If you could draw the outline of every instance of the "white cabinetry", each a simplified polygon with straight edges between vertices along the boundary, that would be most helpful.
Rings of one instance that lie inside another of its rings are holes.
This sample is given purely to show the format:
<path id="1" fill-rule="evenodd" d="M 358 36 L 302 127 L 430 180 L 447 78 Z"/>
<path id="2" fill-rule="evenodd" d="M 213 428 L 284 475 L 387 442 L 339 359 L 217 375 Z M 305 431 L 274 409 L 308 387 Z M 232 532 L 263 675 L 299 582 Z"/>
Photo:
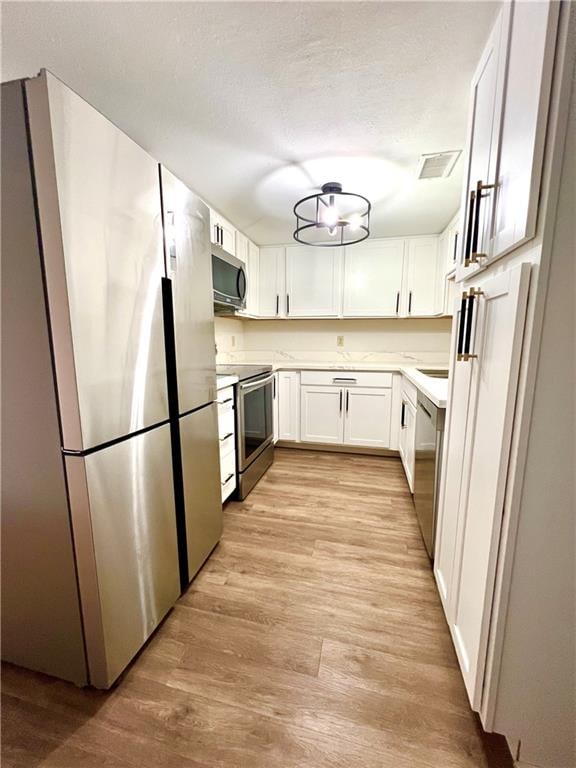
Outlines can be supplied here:
<path id="1" fill-rule="evenodd" d="M 406 241 L 405 270 L 405 284 L 402 300 L 402 314 L 410 317 L 427 316 L 441 314 L 443 310 L 444 287 L 443 266 L 439 264 L 438 237 L 426 237 L 411 238 Z"/>
<path id="2" fill-rule="evenodd" d="M 236 255 L 236 230 L 231 224 L 218 213 L 210 208 L 210 223 L 211 241 L 216 244 L 220 245 L 225 250 L 232 255 Z"/>
<path id="3" fill-rule="evenodd" d="M 258 287 L 258 309 L 257 314 L 262 317 L 277 317 L 284 313 L 284 284 L 284 247 L 262 247 L 259 254 Z"/>
<path id="4" fill-rule="evenodd" d="M 252 241 L 248 240 L 247 258 L 246 263 L 247 280 L 246 315 L 257 316 L 259 312 L 259 271 L 260 249 Z"/>
<path id="5" fill-rule="evenodd" d="M 511 270 L 477 282 L 479 294 L 466 302 L 464 323 L 460 323 L 459 311 L 455 313 L 456 338 L 453 343 L 448 416 L 443 463 L 445 469 L 441 489 L 435 564 L 435 573 L 466 687 L 473 709 L 480 709 L 501 525 L 519 366 L 527 300 L 530 267 L 525 264 Z"/>
<path id="6" fill-rule="evenodd" d="M 233 385 L 218 391 L 217 395 L 218 409 L 218 423 L 220 452 L 221 496 L 223 503 L 232 493 L 236 487 L 236 463 L 235 440 L 234 397 Z"/>
<path id="7" fill-rule="evenodd" d="M 314 442 L 328 444 L 343 444 L 343 408 L 344 390 L 336 386 L 312 385 L 302 385 L 301 390 L 301 440 L 307 442 Z"/>
<path id="8" fill-rule="evenodd" d="M 412 384 L 405 379 L 402 379 L 401 388 L 401 405 L 400 418 L 399 451 L 410 490 L 413 494 L 414 490 L 415 450 L 415 435 L 417 399 L 416 388 Z"/>
<path id="9" fill-rule="evenodd" d="M 277 373 L 278 421 L 278 440 L 295 441 L 300 441 L 300 373 L 297 371 L 280 371 Z"/>
<path id="10" fill-rule="evenodd" d="M 341 375 L 328 371 L 304 371 L 302 375 L 301 398 L 301 422 L 300 437 L 303 442 L 384 448 L 388 449 L 390 445 L 392 378 L 391 374 L 368 372 L 347 372 Z"/>
<path id="11" fill-rule="evenodd" d="M 273 374 L 273 442 L 276 443 L 279 438 L 279 386 L 278 382 L 279 376 L 277 372 Z"/>
<path id="12" fill-rule="evenodd" d="M 353 317 L 357 316 L 394 317 L 399 315 L 403 274 L 405 241 L 401 239 L 379 239 L 366 241 L 344 250 L 344 282 L 343 313 L 344 317 Z"/>
<path id="13" fill-rule="evenodd" d="M 341 280 L 341 251 L 337 248 L 327 248 L 300 246 L 290 246 L 285 249 L 286 257 L 286 317 L 337 317 L 340 312 Z"/>
<path id="14" fill-rule="evenodd" d="M 343 444 L 350 445 L 383 448 L 390 448 L 390 434 L 392 390 L 381 388 L 366 388 L 359 387 L 345 389 Z"/>
<path id="15" fill-rule="evenodd" d="M 560 3 L 544 2 L 535 3 L 513 2 L 504 5 L 499 14 L 473 79 L 471 92 L 466 166 L 462 205 L 464 226 L 457 270 L 457 279 L 461 280 L 484 268 L 493 261 L 534 236 L 541 174 L 546 122 L 549 107 L 554 45 Z"/>

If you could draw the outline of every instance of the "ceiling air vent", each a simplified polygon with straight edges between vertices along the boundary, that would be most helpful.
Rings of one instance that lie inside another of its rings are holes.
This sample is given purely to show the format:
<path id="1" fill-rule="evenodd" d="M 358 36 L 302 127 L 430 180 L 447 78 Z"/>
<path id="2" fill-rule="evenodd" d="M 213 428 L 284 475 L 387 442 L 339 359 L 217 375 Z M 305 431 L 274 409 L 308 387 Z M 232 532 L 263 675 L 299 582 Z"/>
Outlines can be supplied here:
<path id="1" fill-rule="evenodd" d="M 418 179 L 444 178 L 450 175 L 461 153 L 460 150 L 451 151 L 429 154 L 424 154 L 421 156 L 418 175 Z"/>

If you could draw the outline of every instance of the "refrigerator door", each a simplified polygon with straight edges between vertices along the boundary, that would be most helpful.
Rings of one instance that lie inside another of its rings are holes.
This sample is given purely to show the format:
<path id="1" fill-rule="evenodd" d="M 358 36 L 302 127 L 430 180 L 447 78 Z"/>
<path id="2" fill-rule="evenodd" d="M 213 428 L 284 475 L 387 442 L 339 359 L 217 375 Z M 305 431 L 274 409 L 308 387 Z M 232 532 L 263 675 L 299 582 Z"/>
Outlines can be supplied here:
<path id="1" fill-rule="evenodd" d="M 223 517 L 221 499 L 218 422 L 217 405 L 214 403 L 180 418 L 180 429 L 184 486 L 188 563 L 188 582 L 193 578 L 221 537 Z"/>
<path id="2" fill-rule="evenodd" d="M 75 537 L 76 556 L 90 678 L 91 684 L 99 688 L 108 688 L 126 667 L 179 597 L 180 589 L 172 473 L 170 426 L 163 425 L 83 457 L 66 455 L 65 459 Z"/>
<path id="3" fill-rule="evenodd" d="M 65 449 L 76 451 L 91 448 L 165 420 L 168 414 L 161 294 L 163 255 L 160 197 L 157 164 L 144 150 L 55 77 L 44 72 L 26 84 L 52 338 Z"/>
<path id="4" fill-rule="evenodd" d="M 172 278 L 179 413 L 183 414 L 215 400 L 216 392 L 215 354 L 212 273 L 210 245 L 209 210 L 205 204 L 166 168 L 161 167 L 161 174 L 165 243 L 166 276 Z"/>

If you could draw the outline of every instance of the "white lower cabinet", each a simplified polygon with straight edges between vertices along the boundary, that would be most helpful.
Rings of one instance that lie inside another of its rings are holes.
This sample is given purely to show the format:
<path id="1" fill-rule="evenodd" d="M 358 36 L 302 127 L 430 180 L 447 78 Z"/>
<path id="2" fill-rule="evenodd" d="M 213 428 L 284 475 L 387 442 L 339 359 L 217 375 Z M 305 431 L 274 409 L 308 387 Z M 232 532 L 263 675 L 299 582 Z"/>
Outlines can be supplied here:
<path id="1" fill-rule="evenodd" d="M 503 511 L 503 505 L 527 301 L 530 265 L 524 264 L 510 270 L 475 282 L 476 294 L 464 304 L 464 323 L 460 323 L 461 308 L 455 307 L 455 338 L 453 342 L 449 399 L 443 459 L 444 470 L 440 498 L 434 571 L 472 709 L 480 712 Z"/>
<path id="2" fill-rule="evenodd" d="M 392 385 L 392 374 L 368 372 L 350 372 L 340 375 L 332 371 L 302 372 L 300 439 L 304 442 L 382 448 L 390 448 Z"/>
<path id="3" fill-rule="evenodd" d="M 278 440 L 295 441 L 300 441 L 300 371 L 277 371 L 277 400 L 278 418 L 277 422 Z"/>
<path id="4" fill-rule="evenodd" d="M 218 411 L 218 422 L 221 480 L 221 495 L 223 503 L 231 495 L 236 488 L 236 462 L 235 437 L 234 388 L 231 386 L 217 391 Z"/>
<path id="5" fill-rule="evenodd" d="M 277 372 L 273 374 L 273 441 L 275 444 L 278 440 L 279 428 L 279 391 L 278 379 L 279 375 Z"/>
<path id="6" fill-rule="evenodd" d="M 392 389 L 364 388 L 359 387 L 346 389 L 344 397 L 344 430 L 343 441 L 345 445 L 351 445 L 384 448 L 389 448 L 390 442 L 391 408 Z"/>
<path id="7" fill-rule="evenodd" d="M 300 433 L 302 441 L 330 444 L 341 444 L 343 440 L 343 408 L 344 390 L 338 387 L 327 385 L 306 385 L 301 387 L 301 428 Z"/>
<path id="8" fill-rule="evenodd" d="M 415 447 L 416 406 L 403 388 L 402 393 L 400 422 L 399 443 L 399 451 L 410 491 L 414 492 Z"/>

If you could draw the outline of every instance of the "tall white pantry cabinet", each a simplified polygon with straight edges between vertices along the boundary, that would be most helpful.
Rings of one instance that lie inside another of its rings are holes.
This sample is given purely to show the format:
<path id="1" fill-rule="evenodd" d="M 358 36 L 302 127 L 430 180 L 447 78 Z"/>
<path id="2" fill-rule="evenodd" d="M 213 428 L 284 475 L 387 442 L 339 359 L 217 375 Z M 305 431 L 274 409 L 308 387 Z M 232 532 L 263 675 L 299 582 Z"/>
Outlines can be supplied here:
<path id="1" fill-rule="evenodd" d="M 576 34 L 576 9 L 571 3 L 513 2 L 502 6 L 472 83 L 469 126 L 456 283 L 448 401 L 434 571 L 471 706 L 478 712 L 485 729 L 505 734 L 518 766 L 573 768 L 575 764 L 575 635 L 574 438 L 574 245 L 576 109 L 573 78 Z"/>

